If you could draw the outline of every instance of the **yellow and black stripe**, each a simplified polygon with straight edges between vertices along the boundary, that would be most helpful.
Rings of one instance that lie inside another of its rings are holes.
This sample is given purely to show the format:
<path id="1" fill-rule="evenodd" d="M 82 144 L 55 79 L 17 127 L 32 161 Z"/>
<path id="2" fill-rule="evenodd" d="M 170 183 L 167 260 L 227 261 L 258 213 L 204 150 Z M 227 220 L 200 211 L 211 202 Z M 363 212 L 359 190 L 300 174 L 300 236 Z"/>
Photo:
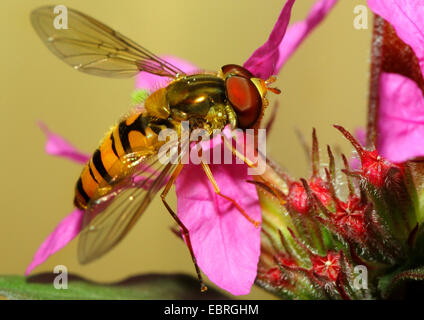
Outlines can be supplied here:
<path id="1" fill-rule="evenodd" d="M 141 149 L 145 149 L 151 152 L 157 151 L 160 146 L 158 142 L 158 133 L 164 128 L 172 128 L 172 124 L 166 120 L 153 120 L 152 117 L 145 113 L 137 112 L 124 119 L 115 126 L 107 135 L 84 168 L 77 182 L 76 186 L 74 202 L 75 206 L 81 209 L 86 209 L 89 202 L 95 196 L 99 186 L 104 187 L 110 185 L 113 178 L 119 176 L 125 168 L 121 160 L 125 155 Z"/>

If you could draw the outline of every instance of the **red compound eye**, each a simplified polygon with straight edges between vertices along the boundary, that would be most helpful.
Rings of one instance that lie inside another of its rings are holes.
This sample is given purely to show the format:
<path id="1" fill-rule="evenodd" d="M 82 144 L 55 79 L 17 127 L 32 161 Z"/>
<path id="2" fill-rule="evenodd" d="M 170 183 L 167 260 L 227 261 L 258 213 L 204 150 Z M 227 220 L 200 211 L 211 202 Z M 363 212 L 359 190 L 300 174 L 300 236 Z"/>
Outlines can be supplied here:
<path id="1" fill-rule="evenodd" d="M 225 77 L 226 76 L 231 74 L 235 75 L 238 75 L 247 78 L 251 79 L 249 78 L 255 77 L 249 71 L 241 66 L 234 64 L 230 64 L 223 66 L 221 69 Z"/>
<path id="2" fill-rule="evenodd" d="M 226 79 L 225 86 L 226 84 L 227 97 L 237 114 L 239 123 L 238 126 L 243 129 L 252 127 L 259 117 L 260 117 L 262 105 L 262 99 L 260 94 L 254 83 L 250 79 L 240 76 L 231 76 Z"/>

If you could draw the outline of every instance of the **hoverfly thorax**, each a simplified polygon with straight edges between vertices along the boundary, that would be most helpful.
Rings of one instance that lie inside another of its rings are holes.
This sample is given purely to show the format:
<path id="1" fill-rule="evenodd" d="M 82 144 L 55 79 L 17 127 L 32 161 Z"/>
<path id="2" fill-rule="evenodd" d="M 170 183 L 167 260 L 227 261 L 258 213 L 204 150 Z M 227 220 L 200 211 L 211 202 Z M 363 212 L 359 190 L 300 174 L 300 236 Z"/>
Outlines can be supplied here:
<path id="1" fill-rule="evenodd" d="M 151 115 L 158 118 L 179 121 L 189 121 L 191 129 L 201 128 L 206 130 L 211 133 L 216 129 L 223 129 L 225 125 L 230 124 L 234 127 L 237 127 L 236 115 L 233 109 L 228 104 L 226 93 L 224 80 L 214 74 L 195 74 L 178 78 L 174 80 L 165 88 L 160 89 L 152 93 L 146 100 L 144 104 L 146 111 Z"/>
<path id="2" fill-rule="evenodd" d="M 223 66 L 221 69 L 223 79 L 224 77 L 227 98 L 236 113 L 238 122 L 238 127 L 242 129 L 253 128 L 257 128 L 263 115 L 264 110 L 268 103 L 266 95 L 269 90 L 279 95 L 280 90 L 267 86 L 271 83 L 275 81 L 275 77 L 265 80 L 256 77 L 249 71 L 241 66 L 233 64 Z"/>

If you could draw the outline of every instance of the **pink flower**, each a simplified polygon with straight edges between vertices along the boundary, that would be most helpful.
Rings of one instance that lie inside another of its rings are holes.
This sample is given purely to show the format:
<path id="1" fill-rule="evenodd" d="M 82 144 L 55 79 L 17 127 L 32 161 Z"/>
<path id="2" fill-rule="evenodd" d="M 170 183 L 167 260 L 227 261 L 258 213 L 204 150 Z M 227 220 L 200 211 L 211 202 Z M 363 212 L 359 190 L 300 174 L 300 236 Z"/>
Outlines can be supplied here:
<path id="1" fill-rule="evenodd" d="M 414 80 L 396 73 L 382 73 L 380 80 L 379 97 L 380 101 L 379 110 L 378 130 L 379 134 L 378 141 L 378 148 L 381 155 L 390 160 L 398 163 L 424 155 L 424 101 L 423 92 Z M 417 59 L 422 75 L 424 71 L 424 5 L 422 1 L 412 0 L 368 0 L 368 4 L 372 11 L 388 21 L 394 28 L 398 37 L 412 49 Z"/>
<path id="2" fill-rule="evenodd" d="M 45 152 L 51 155 L 62 157 L 77 163 L 84 164 L 88 162 L 90 158 L 90 155 L 79 151 L 71 144 L 66 140 L 60 136 L 50 131 L 48 127 L 44 123 L 40 121 L 38 124 L 41 129 L 45 134 L 47 138 L 47 141 L 45 145 Z"/>
<path id="3" fill-rule="evenodd" d="M 42 244 L 37 251 L 31 263 L 27 268 L 25 274 L 27 275 L 37 266 L 42 263 L 51 255 L 58 251 L 64 247 L 79 234 L 83 218 L 84 212 L 76 208 L 74 211 L 62 220 L 51 234 L 47 238 Z"/>
<path id="4" fill-rule="evenodd" d="M 209 180 L 198 165 L 189 164 L 185 165 L 176 182 L 176 188 L 178 203 L 177 214 L 189 230 L 194 253 L 201 269 L 215 284 L 235 295 L 248 294 L 256 277 L 260 251 L 260 230 L 247 220 L 234 205 L 216 194 Z M 255 75 L 265 79 L 277 73 L 293 52 L 333 7 L 337 0 L 321 0 L 316 3 L 306 20 L 298 23 L 287 30 L 293 5 L 296 0 L 287 0 L 269 38 L 243 65 Z M 210 165 L 214 177 L 223 194 L 234 199 L 255 221 L 261 221 L 261 211 L 255 185 L 244 182 L 250 179 L 247 174 L 247 165 Z M 74 211 L 70 216 L 61 222 L 57 228 L 40 247 L 26 273 L 29 274 L 35 267 L 43 262 L 52 254 L 64 247 L 79 231 L 80 215 Z M 169 79 L 141 72 L 136 78 L 136 87 L 153 91 L 166 85 Z M 56 150 L 46 149 L 47 153 L 69 157 L 80 153 L 70 148 L 69 144 L 48 133 L 48 144 L 54 143 Z M 188 74 L 198 72 L 199 68 L 181 59 L 170 56 L 163 56 L 166 60 L 178 67 Z M 63 236 L 61 230 L 73 230 Z M 214 144 L 214 148 L 222 146 L 220 142 Z M 283 41 L 285 34 L 288 40 L 287 44 Z"/>
<path id="5" fill-rule="evenodd" d="M 189 231 L 193 249 L 199 266 L 212 282 L 235 295 L 248 294 L 256 276 L 260 252 L 260 228 L 257 228 L 250 222 L 227 200 L 217 195 L 200 165 L 188 164 L 184 168 L 176 182 L 177 203 L 178 215 Z M 223 194 L 237 201 L 240 206 L 256 221 L 261 221 L 261 210 L 255 185 L 244 182 L 250 179 L 247 173 L 247 165 L 230 165 L 210 164 L 211 171 Z M 219 148 L 220 144 L 214 147 Z"/>

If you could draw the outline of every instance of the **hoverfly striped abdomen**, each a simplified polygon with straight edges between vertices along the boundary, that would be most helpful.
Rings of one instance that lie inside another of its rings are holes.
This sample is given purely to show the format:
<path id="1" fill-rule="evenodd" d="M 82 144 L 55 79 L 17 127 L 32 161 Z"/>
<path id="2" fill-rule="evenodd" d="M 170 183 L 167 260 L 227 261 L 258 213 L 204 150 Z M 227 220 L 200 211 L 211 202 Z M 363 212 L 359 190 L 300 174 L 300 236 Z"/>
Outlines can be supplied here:
<path id="1" fill-rule="evenodd" d="M 173 128 L 173 124 L 169 121 L 161 119 L 154 119 L 149 115 L 140 111 L 135 113 L 124 119 L 111 129 L 82 171 L 81 175 L 76 184 L 74 203 L 78 208 L 85 210 L 89 202 L 96 194 L 101 184 L 103 186 L 113 184 L 113 178 L 126 170 L 126 165 L 122 160 L 126 155 L 136 152 L 147 155 L 155 153 L 162 143 L 158 141 L 158 136 L 161 129 L 168 128 Z"/>

